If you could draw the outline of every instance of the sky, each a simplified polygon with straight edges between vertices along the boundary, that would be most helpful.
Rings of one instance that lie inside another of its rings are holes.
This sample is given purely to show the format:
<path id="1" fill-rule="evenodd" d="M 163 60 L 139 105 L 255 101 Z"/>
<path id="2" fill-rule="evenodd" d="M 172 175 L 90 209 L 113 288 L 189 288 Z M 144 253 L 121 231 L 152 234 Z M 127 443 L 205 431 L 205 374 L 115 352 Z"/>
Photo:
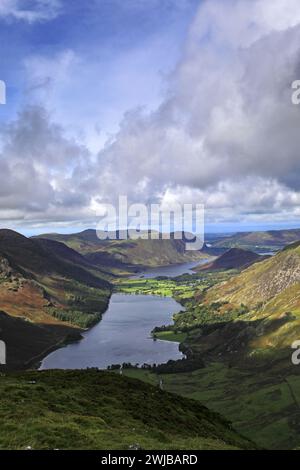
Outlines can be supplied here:
<path id="1" fill-rule="evenodd" d="M 0 106 L 0 225 L 28 233 L 51 231 L 68 232 L 94 226 L 105 202 L 116 204 L 120 195 L 127 195 L 131 203 L 160 203 L 167 206 L 175 202 L 204 204 L 207 229 L 211 231 L 230 231 L 256 229 L 297 227 L 300 214 L 300 107 L 292 104 L 292 82 L 300 78 L 300 10 L 298 0 L 92 0 L 0 0 L 0 77 L 7 85 L 7 104 Z"/>

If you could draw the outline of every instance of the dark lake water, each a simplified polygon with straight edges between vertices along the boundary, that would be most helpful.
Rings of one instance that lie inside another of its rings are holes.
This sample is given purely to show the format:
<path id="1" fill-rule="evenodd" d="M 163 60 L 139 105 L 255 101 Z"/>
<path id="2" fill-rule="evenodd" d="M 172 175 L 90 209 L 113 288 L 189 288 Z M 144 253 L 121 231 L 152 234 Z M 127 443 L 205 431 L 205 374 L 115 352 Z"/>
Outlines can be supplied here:
<path id="1" fill-rule="evenodd" d="M 84 339 L 77 343 L 69 345 L 54 352 L 44 359 L 40 369 L 80 369 L 90 367 L 107 368 L 108 365 L 126 362 L 142 364 L 164 363 L 171 359 L 175 360 L 183 357 L 178 348 L 178 343 L 163 341 L 153 341 L 150 334 L 154 327 L 172 323 L 172 315 L 182 310 L 182 306 L 170 298 L 163 298 L 155 296 L 136 295 L 114 294 L 111 299 L 109 307 L 103 316 L 102 321 L 90 330 L 84 333 Z"/>
<path id="2" fill-rule="evenodd" d="M 148 269 L 141 273 L 137 275 L 133 276 L 133 278 L 155 278 L 160 276 L 164 276 L 173 278 L 179 276 L 183 274 L 194 274 L 193 268 L 199 265 L 207 263 L 209 261 L 206 259 L 204 260 L 200 260 L 196 262 L 191 262 L 182 264 L 166 266 L 164 267 L 154 268 Z"/>
<path id="3" fill-rule="evenodd" d="M 175 360 L 183 357 L 178 348 L 178 343 L 163 341 L 153 341 L 150 334 L 154 327 L 171 324 L 173 314 L 182 310 L 182 306 L 170 298 L 163 298 L 155 296 L 136 295 L 114 294 L 111 299 L 109 306 L 100 323 L 84 334 L 84 339 L 77 343 L 69 345 L 52 353 L 42 361 L 41 369 L 78 369 L 90 367 L 95 367 L 106 369 L 109 365 L 127 362 L 134 364 L 145 364 L 164 363 L 171 359 Z M 207 260 L 150 269 L 134 277 L 154 278 L 160 276 L 174 277 L 187 273 L 193 274 L 193 268 L 200 264 L 207 262 Z"/>

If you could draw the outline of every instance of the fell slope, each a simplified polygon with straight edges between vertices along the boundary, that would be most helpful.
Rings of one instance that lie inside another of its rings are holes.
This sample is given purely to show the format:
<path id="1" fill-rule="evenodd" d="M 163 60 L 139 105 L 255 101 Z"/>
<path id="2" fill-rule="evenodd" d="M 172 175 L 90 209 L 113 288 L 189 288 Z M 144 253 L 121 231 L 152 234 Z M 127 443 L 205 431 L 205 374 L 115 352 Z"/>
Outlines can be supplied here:
<path id="1" fill-rule="evenodd" d="M 214 247 L 232 248 L 236 247 L 239 248 L 252 250 L 256 248 L 262 250 L 279 250 L 283 248 L 287 245 L 297 241 L 300 239 L 300 229 L 292 229 L 290 230 L 259 231 L 257 232 L 243 232 L 232 235 L 213 242 Z"/>
<path id="2" fill-rule="evenodd" d="M 111 290 L 106 274 L 73 250 L 64 245 L 54 241 L 42 240 L 32 240 L 10 230 L 0 230 L 0 310 L 5 314 L 18 319 L 18 321 L 6 321 L 5 334 L 11 337 L 7 345 L 12 348 L 11 341 L 15 341 L 15 335 L 22 331 L 20 347 L 14 349 L 15 354 L 8 357 L 9 367 L 23 367 L 30 359 L 30 355 L 23 353 L 25 349 L 32 352 L 32 358 L 43 353 L 48 349 L 72 336 L 78 337 L 80 329 L 74 327 L 84 328 L 89 327 L 99 321 L 107 306 Z M 0 329 L 5 318 L 0 317 Z M 34 343 L 32 348 L 30 342 Z"/>
<path id="3" fill-rule="evenodd" d="M 165 389 L 183 394 L 200 400 L 216 411 L 220 411 L 233 422 L 234 427 L 264 448 L 273 449 L 291 449 L 299 447 L 299 429 L 300 415 L 299 411 L 300 367 L 292 362 L 292 343 L 300 338 L 300 244 L 296 243 L 286 248 L 275 256 L 255 264 L 229 279 L 210 288 L 195 289 L 194 293 L 185 304 L 185 311 L 174 316 L 175 325 L 170 329 L 180 335 L 184 333 L 181 346 L 181 350 L 194 361 L 202 360 L 206 366 L 191 373 L 164 375 Z M 136 377 L 140 377 L 147 372 L 134 371 Z"/>
<path id="4" fill-rule="evenodd" d="M 44 238 L 61 242 L 85 256 L 91 262 L 97 265 L 115 267 L 134 266 L 151 267 L 182 263 L 190 261 L 196 261 L 208 256 L 200 252 L 190 251 L 185 251 L 185 242 L 182 240 L 171 239 L 167 240 L 160 239 L 156 240 L 147 239 L 129 240 L 100 240 L 95 230 L 87 230 L 80 233 L 68 235 L 54 234 L 50 234 L 42 235 L 37 238 Z"/>
<path id="5" fill-rule="evenodd" d="M 66 325 L 53 322 L 52 325 L 40 323 L 34 323 L 21 318 L 14 317 L 0 311 L 0 339 L 6 343 L 6 366 L 0 366 L 0 370 L 18 370 L 36 366 L 43 357 L 52 351 L 54 347 L 58 347 L 66 343 L 80 338 L 80 331 L 76 328 Z"/>
<path id="6" fill-rule="evenodd" d="M 97 270 L 87 262 L 88 261 L 73 250 L 60 243 L 41 239 L 29 239 L 16 232 L 9 230 L 0 230 L 0 254 L 9 261 L 12 266 L 25 272 L 29 276 L 35 277 L 46 276 L 53 273 L 67 277 L 69 276 L 78 282 L 82 281 L 93 287 L 101 287 L 108 288 L 109 284 L 104 278 L 104 273 L 100 271 L 92 273 L 92 269 Z"/>
<path id="7" fill-rule="evenodd" d="M 266 359 L 284 357 L 287 369 L 291 364 L 291 344 L 300 338 L 300 246 L 298 243 L 280 252 L 275 256 L 253 265 L 227 281 L 208 290 L 203 297 L 200 304 L 196 309 L 200 313 L 207 309 L 211 312 L 211 323 L 224 321 L 224 325 L 213 332 L 213 335 L 200 342 L 205 349 L 215 347 L 215 353 L 222 354 L 225 350 L 242 362 L 248 358 Z"/>
<path id="8" fill-rule="evenodd" d="M 1 378 L 0 385 L 1 400 L 0 407 L 0 419 L 2 424 L 0 432 L 0 449 L 24 449 L 29 446 L 33 449 L 86 449 L 125 450 L 138 448 L 147 449 L 254 449 L 255 445 L 234 431 L 229 423 L 220 416 L 195 401 L 164 392 L 157 387 L 110 373 L 95 371 L 47 371 L 9 374 Z"/>
<path id="9" fill-rule="evenodd" d="M 300 242 L 289 246 L 275 256 L 255 264 L 238 274 L 226 273 L 226 279 L 210 288 L 206 283 L 195 285 L 187 298 L 184 291 L 180 293 L 180 285 L 175 291 L 177 299 L 184 302 L 185 311 L 174 316 L 174 325 L 163 331 L 176 342 L 176 337 L 182 342 L 180 348 L 194 363 L 203 362 L 206 366 L 192 372 L 178 373 L 173 365 L 163 372 L 164 389 L 197 399 L 216 411 L 220 412 L 233 422 L 233 427 L 263 447 L 269 449 L 293 449 L 299 447 L 299 437 L 300 409 L 299 405 L 300 381 L 300 367 L 292 361 L 293 348 L 292 343 L 300 338 Z M 158 379 L 148 371 L 133 370 L 125 373 L 152 382 Z M 202 272 L 196 276 L 218 277 L 221 273 Z"/>
<path id="10" fill-rule="evenodd" d="M 208 271 L 221 270 L 225 270 L 244 269 L 257 262 L 262 260 L 264 258 L 259 255 L 250 251 L 244 250 L 237 248 L 233 248 L 228 251 L 220 256 L 212 262 L 201 266 L 196 271 L 210 270 Z"/>
<path id="11" fill-rule="evenodd" d="M 244 271 L 239 275 L 234 277 L 223 285 L 211 290 L 208 297 L 216 299 L 221 298 L 236 304 L 243 303 L 253 308 L 264 305 L 289 288 L 298 286 L 300 282 L 300 246 L 297 244 L 282 251 L 276 255 L 260 263 L 256 263 Z"/>

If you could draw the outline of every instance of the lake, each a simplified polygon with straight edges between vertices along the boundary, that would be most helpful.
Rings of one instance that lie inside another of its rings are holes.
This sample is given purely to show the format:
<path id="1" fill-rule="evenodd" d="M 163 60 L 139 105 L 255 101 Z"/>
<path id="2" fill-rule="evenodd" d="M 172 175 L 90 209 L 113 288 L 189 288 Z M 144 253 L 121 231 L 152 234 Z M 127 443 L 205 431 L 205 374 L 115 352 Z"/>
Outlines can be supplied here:
<path id="1" fill-rule="evenodd" d="M 171 298 L 162 298 L 157 296 L 113 294 L 110 301 L 109 307 L 98 324 L 83 334 L 83 340 L 55 351 L 45 358 L 40 369 L 80 369 L 90 367 L 97 367 L 105 370 L 109 365 L 127 362 L 134 364 L 159 364 L 164 363 L 171 359 L 175 360 L 183 358 L 183 354 L 178 350 L 179 343 L 158 340 L 154 341 L 151 336 L 151 331 L 157 326 L 167 325 L 172 323 L 173 314 L 183 310 L 182 306 Z M 193 274 L 193 268 L 208 261 L 206 260 L 150 269 L 138 274 L 135 278 L 154 278 L 160 276 L 175 277 L 187 273 Z"/>
<path id="2" fill-rule="evenodd" d="M 83 334 L 84 339 L 55 351 L 45 358 L 40 369 L 81 369 L 89 367 L 96 367 L 103 369 L 112 364 L 120 364 L 126 362 L 134 364 L 145 364 L 164 363 L 171 359 L 176 360 L 183 357 L 178 347 L 178 343 L 156 340 L 151 339 L 151 331 L 157 326 L 171 324 L 173 314 L 183 309 L 181 305 L 170 298 L 163 298 L 155 296 L 118 294 L 113 294 L 109 306 L 100 323 Z"/>
<path id="3" fill-rule="evenodd" d="M 132 279 L 146 278 L 154 278 L 162 276 L 173 278 L 179 276 L 183 274 L 194 274 L 193 268 L 200 265 L 207 263 L 210 259 L 203 259 L 196 262 L 192 262 L 175 265 L 166 266 L 148 269 L 132 277 Z"/>

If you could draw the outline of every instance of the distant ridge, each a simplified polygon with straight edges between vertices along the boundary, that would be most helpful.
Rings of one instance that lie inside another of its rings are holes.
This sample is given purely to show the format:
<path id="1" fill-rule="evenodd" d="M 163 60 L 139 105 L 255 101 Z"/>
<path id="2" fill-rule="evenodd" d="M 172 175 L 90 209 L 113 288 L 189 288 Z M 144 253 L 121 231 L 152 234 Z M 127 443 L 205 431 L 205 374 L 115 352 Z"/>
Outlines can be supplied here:
<path id="1" fill-rule="evenodd" d="M 151 267 L 162 266 L 200 260 L 210 256 L 200 251 L 186 251 L 186 241 L 183 239 L 175 239 L 173 234 L 170 235 L 170 239 L 152 239 L 102 240 L 98 238 L 96 230 L 89 229 L 82 232 L 67 235 L 63 234 L 46 234 L 35 237 L 33 239 L 43 238 L 63 243 L 85 256 L 88 261 L 98 266 L 125 267 Z"/>
<path id="2" fill-rule="evenodd" d="M 232 248 L 212 262 L 199 267 L 198 270 L 225 270 L 240 269 L 244 269 L 248 267 L 252 264 L 261 261 L 265 258 L 253 252 L 237 248 Z"/>
<path id="3" fill-rule="evenodd" d="M 300 240 L 300 229 L 288 229 L 286 230 L 256 231 L 252 232 L 242 232 L 217 240 L 212 243 L 213 247 L 218 248 L 235 248 L 250 249 L 251 251 L 264 250 L 277 251 L 292 243 L 296 242 Z"/>
<path id="4" fill-rule="evenodd" d="M 9 260 L 14 267 L 22 269 L 22 273 L 26 272 L 28 276 L 38 277 L 42 275 L 57 273 L 65 276 L 69 276 L 73 279 L 84 282 L 93 287 L 109 287 L 109 283 L 97 276 L 95 276 L 89 271 L 92 267 L 85 258 L 68 247 L 63 244 L 58 242 L 40 239 L 29 239 L 19 233 L 9 230 L 0 230 L 0 253 Z"/>

